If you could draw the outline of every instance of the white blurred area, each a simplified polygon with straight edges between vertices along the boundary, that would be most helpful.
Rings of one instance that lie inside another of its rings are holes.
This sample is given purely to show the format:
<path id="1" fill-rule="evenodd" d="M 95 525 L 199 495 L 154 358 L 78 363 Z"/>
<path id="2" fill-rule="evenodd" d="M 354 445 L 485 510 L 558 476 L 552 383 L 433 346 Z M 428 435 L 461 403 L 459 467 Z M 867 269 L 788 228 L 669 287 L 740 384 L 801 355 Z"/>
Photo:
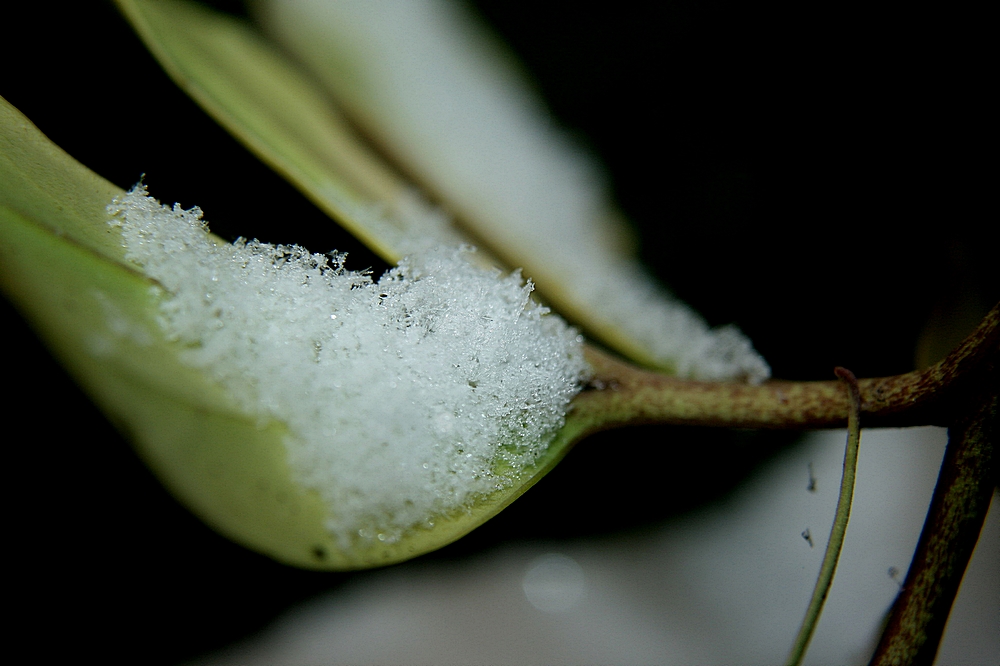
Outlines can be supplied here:
<path id="1" fill-rule="evenodd" d="M 350 584 L 291 611 L 258 636 L 196 663 L 205 665 L 432 664 L 783 664 L 809 599 L 834 514 L 846 434 L 842 431 L 816 432 L 762 468 L 727 499 L 646 532 L 597 541 L 512 544 L 463 562 L 415 561 L 354 579 Z M 806 658 L 807 665 L 867 664 L 883 618 L 898 591 L 917 540 L 946 442 L 946 430 L 938 428 L 863 431 L 854 509 L 833 588 Z M 1000 664 L 1000 514 L 996 497 L 952 614 L 937 663 L 951 666 Z M 802 536 L 808 528 L 813 546 Z"/>

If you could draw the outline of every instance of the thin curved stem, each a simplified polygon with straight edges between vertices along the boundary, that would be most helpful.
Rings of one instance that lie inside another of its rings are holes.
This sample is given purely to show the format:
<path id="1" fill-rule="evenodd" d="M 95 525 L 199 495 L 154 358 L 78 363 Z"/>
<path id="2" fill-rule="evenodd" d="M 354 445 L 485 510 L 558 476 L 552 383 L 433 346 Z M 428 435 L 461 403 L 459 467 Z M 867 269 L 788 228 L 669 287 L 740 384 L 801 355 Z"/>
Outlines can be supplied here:
<path id="1" fill-rule="evenodd" d="M 861 434 L 860 423 L 861 401 L 857 378 L 848 369 L 838 367 L 834 372 L 847 384 L 850 406 L 848 421 L 848 434 L 839 499 L 830 536 L 816 585 L 806 613 L 787 662 L 787 666 L 798 666 L 802 661 L 817 624 L 831 586 L 842 549 L 851 512 Z"/>

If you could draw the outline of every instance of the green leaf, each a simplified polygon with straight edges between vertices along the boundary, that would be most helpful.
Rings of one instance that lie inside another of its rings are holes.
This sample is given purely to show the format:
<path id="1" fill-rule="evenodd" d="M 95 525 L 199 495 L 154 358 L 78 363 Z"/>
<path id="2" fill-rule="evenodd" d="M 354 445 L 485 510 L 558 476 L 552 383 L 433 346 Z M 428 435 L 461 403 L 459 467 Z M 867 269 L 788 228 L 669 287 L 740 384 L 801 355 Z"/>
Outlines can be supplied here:
<path id="1" fill-rule="evenodd" d="M 245 23 L 185 0 L 117 0 L 118 5 L 164 69 L 205 111 L 256 154 L 386 261 L 394 263 L 414 249 L 432 242 L 456 244 L 473 243 L 490 252 L 499 251 L 513 265 L 522 265 L 524 257 L 473 240 L 468 234 L 448 224 L 435 223 L 434 216 L 422 211 L 413 189 L 355 134 L 321 86 Z M 554 276 L 543 281 L 542 295 L 570 313 L 570 317 L 631 357 L 655 365 L 655 361 L 634 342 L 622 337 L 613 321 L 576 303 L 571 276 Z"/>
<path id="2" fill-rule="evenodd" d="M 460 537 L 492 517 L 552 468 L 583 432 L 587 419 L 570 419 L 546 453 L 507 489 L 482 498 L 470 509 L 432 518 L 435 528 L 414 528 L 395 544 L 359 540 L 348 550 L 341 549 L 324 526 L 328 511 L 316 493 L 299 487 L 291 476 L 285 445 L 286 426 L 274 421 L 264 424 L 242 412 L 222 390 L 202 373 L 178 361 L 179 344 L 166 340 L 157 320 L 162 289 L 125 260 L 119 230 L 108 223 L 107 205 L 123 192 L 79 164 L 51 142 L 7 101 L 0 98 L 0 284 L 75 378 L 120 429 L 133 441 L 137 451 L 173 494 L 210 525 L 229 538 L 283 562 L 307 568 L 346 569 L 390 564 L 434 550 Z"/>
<path id="3" fill-rule="evenodd" d="M 173 80 L 229 132 L 391 265 L 412 251 L 435 241 L 455 245 L 468 241 L 416 200 L 411 187 L 383 163 L 353 132 L 322 91 L 310 79 L 245 24 L 192 3 L 171 1 L 157 2 L 119 0 L 118 5 Z"/>
<path id="4" fill-rule="evenodd" d="M 512 266 L 521 266 L 536 285 L 541 298 L 591 336 L 638 363 L 697 379 L 748 379 L 756 383 L 769 376 L 768 366 L 736 328 L 712 331 L 698 315 L 664 291 L 639 267 L 626 225 L 609 202 L 595 167 L 557 136 L 496 43 L 484 46 L 485 39 L 449 4 L 392 7 L 329 5 L 322 11 L 346 13 L 332 18 L 309 15 L 285 3 L 259 3 L 273 32 L 312 70 L 315 80 L 244 22 L 182 0 L 118 0 L 119 6 L 166 71 L 211 116 L 372 249 L 391 262 L 428 245 L 471 242 Z M 365 128 L 455 213 L 462 230 L 435 215 L 339 115 L 323 86 L 327 86 Z"/>

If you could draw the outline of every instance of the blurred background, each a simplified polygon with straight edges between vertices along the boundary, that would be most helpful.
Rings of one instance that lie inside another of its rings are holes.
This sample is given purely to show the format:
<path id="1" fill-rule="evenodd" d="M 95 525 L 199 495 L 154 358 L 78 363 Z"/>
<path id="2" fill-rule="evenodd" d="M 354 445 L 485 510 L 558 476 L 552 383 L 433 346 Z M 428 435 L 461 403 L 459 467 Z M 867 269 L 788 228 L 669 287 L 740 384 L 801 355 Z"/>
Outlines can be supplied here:
<path id="1" fill-rule="evenodd" d="M 994 209 L 996 134 L 987 120 L 997 117 L 983 16 L 880 6 L 771 10 L 714 2 L 621 3 L 589 11 L 554 3 L 481 0 L 470 5 L 522 59 L 560 123 L 604 162 L 618 202 L 635 223 L 644 261 L 673 291 L 715 324 L 737 323 L 781 378 L 828 379 L 835 364 L 867 377 L 899 373 L 936 361 L 1000 298 Z M 19 616 L 9 635 L 26 638 L 41 630 L 59 638 L 41 649 L 54 656 L 101 654 L 104 660 L 170 664 L 199 659 L 248 639 L 305 601 L 323 618 L 337 608 L 358 609 L 330 620 L 348 637 L 380 625 L 387 640 L 407 634 L 372 605 L 372 594 L 411 614 L 433 615 L 434 602 L 470 617 L 477 599 L 511 621 L 511 636 L 532 636 L 539 662 L 603 661 L 602 653 L 559 652 L 615 608 L 629 610 L 625 627 L 643 627 L 604 642 L 642 647 L 621 663 L 666 662 L 673 636 L 686 636 L 689 657 L 723 663 L 754 635 L 784 655 L 811 588 L 815 567 L 799 580 L 779 568 L 758 579 L 793 588 L 788 618 L 772 617 L 745 569 L 723 566 L 696 574 L 698 563 L 771 561 L 798 571 L 817 566 L 834 507 L 819 494 L 836 484 L 843 437 L 646 427 L 606 433 L 583 442 L 553 473 L 498 517 L 463 540 L 414 563 L 371 573 L 323 574 L 290 569 L 225 542 L 174 503 L 3 300 L 3 333 L 15 396 L 5 404 L 12 578 L 22 586 L 7 593 Z M 350 252 L 349 268 L 386 266 L 243 149 L 170 82 L 109 2 L 2 9 L 0 93 L 76 159 L 123 188 L 144 178 L 157 199 L 202 207 L 215 233 Z M 940 431 L 921 431 L 910 444 L 889 444 L 871 469 L 906 471 L 895 486 L 875 475 L 871 500 L 855 514 L 901 526 L 896 550 L 876 561 L 886 593 L 867 603 L 884 611 L 893 596 L 891 566 L 902 581 L 944 444 Z M 754 515 L 783 520 L 804 560 L 775 557 L 743 531 L 774 540 Z M 1000 583 L 984 582 L 985 618 L 1000 619 Z M 486 591 L 469 581 L 512 581 L 514 592 Z M 243 2 L 209 3 L 250 20 Z M 714 580 L 722 591 L 709 606 L 701 582 Z M 453 653 L 456 661 L 475 661 L 477 643 L 468 637 L 469 651 Z M 526 661 L 523 653 L 497 653 L 482 661 Z M 807 492 L 808 463 L 821 482 L 817 493 Z M 750 652 L 747 663 L 773 661 L 766 652 Z M 531 584 L 559 592 L 547 603 Z M 384 652 L 381 661 L 406 661 L 405 653 Z M 916 504 L 905 520 L 889 509 Z M 782 513 L 808 504 L 816 514 Z M 294 661 L 271 652 L 271 664 Z M 690 646 L 716 643 L 715 653 Z M 851 576 L 845 561 L 837 581 Z M 496 621 L 484 610 L 482 628 Z M 413 661 L 435 662 L 431 651 Z M 814 545 L 799 536 L 808 526 Z"/>

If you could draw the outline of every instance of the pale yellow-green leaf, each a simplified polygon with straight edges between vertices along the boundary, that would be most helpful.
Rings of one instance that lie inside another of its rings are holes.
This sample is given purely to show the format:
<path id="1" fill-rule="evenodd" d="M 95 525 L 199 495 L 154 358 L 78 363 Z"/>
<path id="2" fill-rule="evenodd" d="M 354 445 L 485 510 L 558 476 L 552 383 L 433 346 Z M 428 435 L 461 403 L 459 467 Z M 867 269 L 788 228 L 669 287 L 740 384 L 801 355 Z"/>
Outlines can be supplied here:
<path id="1" fill-rule="evenodd" d="M 644 364 L 672 370 L 672 363 L 658 358 L 592 298 L 579 293 L 580 273 L 568 274 L 553 269 L 530 242 L 524 247 L 513 246 L 503 218 L 475 226 L 474 237 L 450 225 L 427 222 L 428 214 L 415 210 L 410 186 L 361 141 L 317 83 L 278 50 L 243 22 L 184 0 L 117 0 L 118 4 L 156 58 L 173 79 L 216 120 L 359 239 L 391 263 L 428 242 L 470 242 L 506 261 L 509 266 L 523 266 L 536 284 L 543 299 L 553 304 L 560 313 L 621 353 Z M 601 252 L 610 252 L 620 244 L 621 231 L 602 235 Z M 481 222 L 475 206 L 459 199 L 456 204 L 466 220 Z M 346 64 L 331 74 L 350 79 L 350 67 Z M 366 91 L 359 87 L 357 97 L 363 97 Z M 621 230 L 620 223 L 607 227 Z"/>
<path id="2" fill-rule="evenodd" d="M 305 491 L 293 481 L 283 440 L 286 430 L 280 422 L 259 423 L 256 417 L 242 413 L 219 387 L 198 371 L 178 362 L 179 344 L 166 340 L 157 322 L 161 289 L 125 260 L 118 230 L 108 224 L 107 204 L 122 191 L 82 166 L 51 142 L 10 104 L 0 97 L 0 285 L 76 379 L 127 436 L 164 484 L 195 513 L 227 537 L 286 563 L 308 568 L 341 569 L 369 567 L 404 560 L 443 546 L 483 523 L 531 486 L 560 459 L 584 429 L 584 419 L 570 420 L 544 456 L 508 489 L 480 499 L 474 506 L 450 516 L 433 517 L 434 529 L 415 528 L 395 544 L 360 541 L 347 551 L 341 550 L 324 526 L 327 509 L 314 491 Z"/>
<path id="3" fill-rule="evenodd" d="M 416 198 L 411 187 L 376 157 L 345 123 L 323 92 L 303 73 L 242 22 L 191 3 L 172 1 L 118 0 L 120 8 L 169 75 L 220 124 L 387 262 L 392 263 L 429 242 L 464 243 L 465 239 L 443 223 Z"/>
<path id="4" fill-rule="evenodd" d="M 700 355 L 689 346 L 707 329 L 697 315 L 665 293 L 640 267 L 631 229 L 613 203 L 597 163 L 565 137 L 535 94 L 514 55 L 473 17 L 462 4 L 445 0 L 415 0 L 398 4 L 345 0 L 260 0 L 253 5 L 267 35 L 296 58 L 343 106 L 344 112 L 458 216 L 461 225 L 510 266 L 519 266 L 535 283 L 543 299 L 592 337 L 635 361 L 673 374 L 679 371 L 700 378 L 718 378 L 700 362 L 692 372 L 685 357 Z"/>
<path id="5" fill-rule="evenodd" d="M 694 311 L 668 294 L 640 265 L 627 226 L 612 204 L 596 164 L 566 142 L 497 44 L 491 43 L 454 2 L 370 3 L 258 2 L 266 28 L 304 63 L 300 67 L 246 23 L 184 0 L 118 0 L 119 5 L 166 71 L 220 123 L 359 238 L 391 262 L 432 245 L 469 242 L 480 247 L 483 262 L 522 268 L 543 300 L 593 338 L 637 362 L 692 379 L 761 381 L 770 375 L 767 365 L 737 329 L 711 330 Z M 455 225 L 435 213 L 339 115 L 327 87 L 358 124 L 424 187 L 433 192 L 455 217 Z"/>

